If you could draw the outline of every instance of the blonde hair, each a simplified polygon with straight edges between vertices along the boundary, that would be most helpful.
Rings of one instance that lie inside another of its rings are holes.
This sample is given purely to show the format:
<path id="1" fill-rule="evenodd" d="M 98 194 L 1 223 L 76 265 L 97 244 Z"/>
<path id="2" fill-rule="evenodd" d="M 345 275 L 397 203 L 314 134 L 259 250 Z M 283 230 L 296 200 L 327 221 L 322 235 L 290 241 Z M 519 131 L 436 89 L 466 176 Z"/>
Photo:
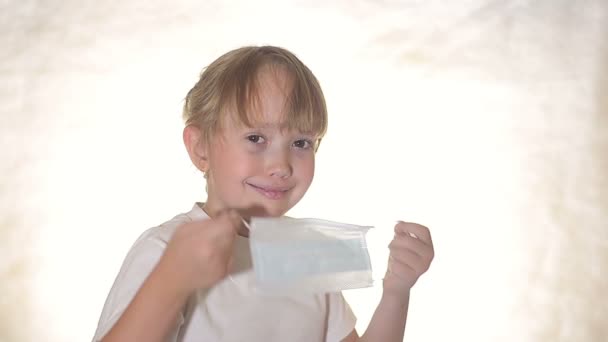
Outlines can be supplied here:
<path id="1" fill-rule="evenodd" d="M 286 89 L 286 116 L 283 123 L 286 128 L 316 135 L 318 139 L 317 146 L 327 129 L 327 111 L 324 96 L 318 81 L 311 71 L 291 52 L 282 48 L 271 46 L 263 46 L 259 47 L 249 46 L 230 51 L 220 57 L 203 70 L 198 81 L 186 96 L 183 111 L 183 118 L 186 125 L 196 125 L 201 129 L 205 139 L 210 139 L 221 127 L 221 118 L 232 110 L 241 123 L 251 127 L 252 114 L 258 100 L 259 86 L 259 74 L 267 67 L 273 68 L 278 67 L 285 72 L 290 82 L 291 89 Z"/>

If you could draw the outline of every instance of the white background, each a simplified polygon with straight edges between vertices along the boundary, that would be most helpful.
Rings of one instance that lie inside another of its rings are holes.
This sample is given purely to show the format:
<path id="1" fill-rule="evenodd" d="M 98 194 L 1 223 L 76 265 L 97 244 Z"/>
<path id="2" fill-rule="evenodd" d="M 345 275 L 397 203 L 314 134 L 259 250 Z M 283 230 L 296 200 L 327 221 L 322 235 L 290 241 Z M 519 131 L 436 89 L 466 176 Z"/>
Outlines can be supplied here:
<path id="1" fill-rule="evenodd" d="M 608 2 L 602 1 L 507 0 L 427 1 L 146 1 L 0 0 L 0 341 L 86 341 L 92 338 L 103 303 L 128 248 L 142 231 L 189 209 L 194 201 L 204 200 L 204 181 L 189 162 L 181 142 L 181 104 L 202 68 L 225 51 L 248 44 L 282 45 L 297 54 L 316 74 L 324 88 L 330 113 L 330 130 L 318 153 L 317 174 L 311 190 L 290 214 L 377 226 L 369 240 L 376 273 L 381 274 L 394 220 L 417 221 L 431 227 L 437 255 L 431 269 L 414 288 L 405 340 L 409 341 L 605 341 L 608 280 Z M 381 286 L 345 293 L 359 319 L 357 329 L 363 333 L 379 298 Z"/>

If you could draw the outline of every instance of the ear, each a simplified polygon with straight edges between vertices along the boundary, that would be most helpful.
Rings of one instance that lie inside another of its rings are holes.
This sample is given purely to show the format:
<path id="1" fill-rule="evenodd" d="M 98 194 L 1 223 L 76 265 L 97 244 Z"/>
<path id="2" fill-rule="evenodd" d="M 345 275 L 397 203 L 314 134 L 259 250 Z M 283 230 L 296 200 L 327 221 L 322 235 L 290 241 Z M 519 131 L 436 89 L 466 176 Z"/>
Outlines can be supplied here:
<path id="1" fill-rule="evenodd" d="M 200 129 L 194 125 L 189 125 L 184 128 L 183 133 L 183 140 L 188 153 L 190 158 L 192 162 L 200 171 L 204 173 L 209 170 L 209 160 L 208 156 L 206 143 L 202 133 Z"/>

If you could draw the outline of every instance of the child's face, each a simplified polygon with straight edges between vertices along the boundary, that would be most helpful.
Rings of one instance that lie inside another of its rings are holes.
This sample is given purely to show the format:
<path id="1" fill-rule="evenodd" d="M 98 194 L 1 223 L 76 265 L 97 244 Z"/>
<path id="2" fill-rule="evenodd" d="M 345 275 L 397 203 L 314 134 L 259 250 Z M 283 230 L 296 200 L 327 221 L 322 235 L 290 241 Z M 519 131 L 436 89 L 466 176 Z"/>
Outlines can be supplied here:
<path id="1" fill-rule="evenodd" d="M 285 129 L 281 129 L 280 125 L 284 116 L 285 90 L 288 85 L 283 74 L 266 72 L 260 77 L 259 104 L 259 119 L 252 122 L 253 127 L 249 127 L 230 119 L 223 121 L 221 130 L 210 143 L 207 150 L 209 164 L 207 173 L 208 195 L 206 210 L 211 214 L 223 209 L 237 209 L 244 210 L 246 214 L 258 216 L 281 216 L 299 202 L 313 181 L 315 156 L 314 143 L 317 137 Z"/>

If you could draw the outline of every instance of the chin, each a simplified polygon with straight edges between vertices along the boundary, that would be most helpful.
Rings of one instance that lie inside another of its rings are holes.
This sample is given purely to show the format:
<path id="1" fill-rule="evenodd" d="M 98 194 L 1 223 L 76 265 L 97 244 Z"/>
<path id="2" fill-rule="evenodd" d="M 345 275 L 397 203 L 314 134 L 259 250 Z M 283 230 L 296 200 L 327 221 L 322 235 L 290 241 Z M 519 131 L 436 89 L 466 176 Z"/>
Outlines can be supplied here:
<path id="1" fill-rule="evenodd" d="M 288 208 L 281 207 L 277 206 L 266 206 L 262 204 L 254 204 L 256 205 L 251 205 L 247 208 L 242 211 L 241 215 L 249 217 L 279 217 L 285 214 L 288 210 Z"/>
<path id="2" fill-rule="evenodd" d="M 258 215 L 255 216 L 264 217 L 279 217 L 284 215 L 284 214 L 288 211 L 283 208 L 264 208 L 263 210 L 259 211 Z"/>
<path id="3" fill-rule="evenodd" d="M 278 210 L 274 211 L 271 211 L 267 212 L 267 217 L 280 217 L 284 215 L 287 211 L 288 210 Z"/>

